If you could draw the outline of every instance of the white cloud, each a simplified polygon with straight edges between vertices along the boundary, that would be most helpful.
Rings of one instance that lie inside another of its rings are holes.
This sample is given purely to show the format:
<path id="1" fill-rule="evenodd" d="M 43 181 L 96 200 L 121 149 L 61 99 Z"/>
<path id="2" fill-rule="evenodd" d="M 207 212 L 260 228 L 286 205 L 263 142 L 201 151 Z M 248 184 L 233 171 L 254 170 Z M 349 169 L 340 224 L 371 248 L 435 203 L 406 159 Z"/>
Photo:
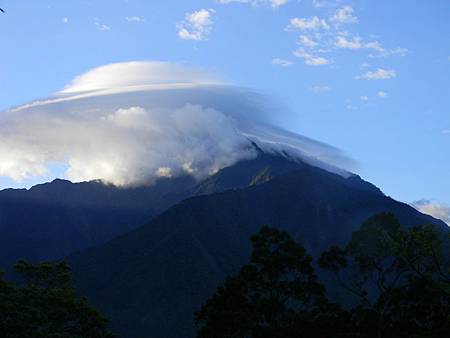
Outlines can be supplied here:
<path id="1" fill-rule="evenodd" d="M 301 46 L 300 51 L 294 52 L 296 56 L 303 58 L 307 64 L 312 65 L 329 64 L 331 57 L 315 57 L 314 54 L 322 54 L 331 53 L 339 49 L 346 49 L 355 51 L 362 50 L 369 51 L 369 58 L 374 58 L 385 57 L 393 55 L 404 56 L 408 54 L 409 50 L 401 47 L 393 48 L 385 48 L 378 40 L 368 41 L 358 35 L 343 29 L 343 25 L 358 23 L 358 19 L 351 6 L 343 6 L 334 11 L 330 16 L 326 17 L 315 16 L 299 18 L 301 17 L 295 17 L 291 19 L 285 29 L 288 32 L 301 32 L 298 42 Z M 319 1 L 313 0 L 314 7 L 337 6 L 338 2 Z M 369 79 L 374 79 L 379 75 L 383 78 L 383 74 L 368 74 Z M 371 36 L 372 40 L 376 36 Z M 357 78 L 363 78 L 362 76 Z"/>
<path id="2" fill-rule="evenodd" d="M 378 91 L 377 94 L 378 97 L 381 98 L 385 98 L 387 97 L 387 93 L 383 91 Z"/>
<path id="3" fill-rule="evenodd" d="M 416 201 L 412 203 L 415 208 L 421 212 L 432 216 L 445 222 L 450 226 L 450 206 L 445 204 L 439 203 L 435 203 L 429 200 L 423 199 L 422 200 Z"/>
<path id="4" fill-rule="evenodd" d="M 313 6 L 317 8 L 321 8 L 326 6 L 327 5 L 327 1 L 325 0 L 312 0 Z"/>
<path id="5" fill-rule="evenodd" d="M 301 35 L 299 38 L 299 43 L 304 46 L 309 48 L 313 48 L 319 45 L 318 44 L 317 42 L 316 42 L 311 38 L 305 35 Z"/>
<path id="6" fill-rule="evenodd" d="M 350 40 L 345 37 L 341 35 L 336 37 L 336 41 L 335 44 L 338 48 L 347 49 L 358 49 L 362 48 L 361 37 L 357 36 Z"/>
<path id="7" fill-rule="evenodd" d="M 126 88 L 143 90 L 148 89 L 182 88 L 186 85 L 196 86 L 203 85 L 216 85 L 224 83 L 207 72 L 177 64 L 165 62 L 154 62 L 131 62 L 110 64 L 96 68 L 86 73 L 76 77 L 60 92 L 63 94 L 79 94 L 85 92 L 94 92 L 103 91 L 107 94 L 115 93 L 114 89 L 118 88 L 123 91 Z"/>
<path id="8" fill-rule="evenodd" d="M 397 72 L 394 70 L 387 70 L 379 68 L 375 71 L 369 71 L 359 76 L 354 77 L 357 80 L 362 80 L 360 79 L 367 80 L 384 80 L 393 78 L 397 76 Z"/>
<path id="9" fill-rule="evenodd" d="M 128 16 L 127 18 L 126 16 L 126 21 L 129 22 L 135 22 L 137 23 L 146 21 L 145 20 L 145 19 L 139 16 Z"/>
<path id="10" fill-rule="evenodd" d="M 293 53 L 295 57 L 302 58 L 305 62 L 305 64 L 313 66 L 317 66 L 328 65 L 332 63 L 332 61 L 326 58 L 308 53 L 303 50 L 299 49 Z"/>
<path id="11" fill-rule="evenodd" d="M 317 85 L 310 88 L 313 93 L 316 94 L 324 93 L 329 91 L 332 89 L 328 86 L 321 86 Z"/>
<path id="12" fill-rule="evenodd" d="M 255 154 L 250 146 L 250 139 L 267 151 L 286 151 L 311 163 L 342 174 L 348 173 L 322 162 L 346 167 L 351 163 L 336 149 L 293 133 L 284 131 L 273 124 L 273 115 L 263 109 L 264 98 L 253 92 L 229 86 L 222 86 L 216 78 L 202 71 L 175 64 L 160 62 L 131 62 L 102 66 L 74 79 L 64 90 L 49 98 L 37 101 L 0 113 L 0 176 L 7 176 L 17 181 L 49 174 L 51 165 L 58 165 L 67 168 L 64 176 L 74 181 L 98 179 L 121 186 L 148 184 L 156 178 L 189 174 L 199 178 L 246 158 L 252 158 Z"/>
<path id="13" fill-rule="evenodd" d="M 270 3 L 271 1 L 271 6 L 275 8 L 277 8 L 286 4 L 287 4 L 288 0 L 271 0 Z"/>
<path id="14" fill-rule="evenodd" d="M 323 29 L 328 30 L 329 26 L 325 20 L 321 19 L 320 19 L 316 16 L 309 18 L 300 18 L 296 17 L 291 19 L 289 24 L 286 29 L 287 30 L 289 31 L 296 30 L 306 31 L 311 30 L 316 31 L 320 29 Z"/>
<path id="15" fill-rule="evenodd" d="M 367 43 L 365 46 L 366 48 L 375 50 L 381 52 L 385 51 L 385 50 L 378 41 L 374 41 Z"/>
<path id="16" fill-rule="evenodd" d="M 288 3 L 288 0 L 218 0 L 218 2 L 222 4 L 239 3 L 245 3 L 250 4 L 256 6 L 265 5 L 269 5 L 274 8 L 277 8 L 282 6 Z"/>
<path id="17" fill-rule="evenodd" d="M 334 15 L 331 17 L 330 21 L 338 25 L 343 24 L 351 24 L 356 23 L 358 22 L 358 18 L 353 14 L 354 12 L 353 8 L 350 6 L 344 6 L 336 11 Z"/>
<path id="18" fill-rule="evenodd" d="M 178 30 L 178 35 L 181 39 L 192 40 L 198 40 L 196 41 L 206 40 L 209 36 L 212 30 L 213 23 L 212 18 L 214 11 L 210 10 L 203 9 L 192 13 L 186 13 L 185 20 L 181 21 L 176 25 Z"/>
<path id="19" fill-rule="evenodd" d="M 292 61 L 287 60 L 278 58 L 274 58 L 273 60 L 272 58 L 272 64 L 277 65 L 283 67 L 288 67 L 294 64 Z"/>
<path id="20" fill-rule="evenodd" d="M 364 95 L 365 96 L 360 96 L 360 100 L 365 102 L 369 101 L 369 97 Z"/>
<path id="21" fill-rule="evenodd" d="M 348 33 L 340 33 L 336 38 L 335 44 L 337 48 L 358 50 L 361 49 L 368 49 L 372 50 L 376 52 L 375 54 L 369 54 L 369 57 L 374 58 L 381 57 L 385 57 L 393 55 L 406 56 L 409 52 L 409 50 L 405 48 L 400 48 L 389 49 L 385 48 L 377 41 L 372 41 L 364 44 L 362 40 L 359 36 L 355 36 L 351 39 L 347 38 Z"/>
<path id="22" fill-rule="evenodd" d="M 172 169 L 168 167 L 161 167 L 157 169 L 156 175 L 159 177 L 166 177 L 168 178 L 173 177 Z"/>
<path id="23" fill-rule="evenodd" d="M 0 175 L 7 175 L 17 180 L 30 176 L 41 175 L 47 172 L 46 163 L 67 161 L 68 168 L 66 174 L 69 179 L 76 181 L 100 179 L 121 186 L 143 184 L 169 171 L 160 168 L 170 168 L 174 175 L 180 175 L 188 163 L 194 175 L 203 176 L 215 171 L 240 159 L 253 156 L 251 151 L 245 151 L 248 141 L 236 132 L 233 120 L 218 111 L 198 105 L 186 104 L 173 110 L 152 110 L 137 106 L 112 110 L 104 108 L 95 115 L 87 116 L 83 114 L 55 117 L 55 111 L 48 111 L 37 116 L 26 116 L 24 121 L 10 121 L 9 125 L 16 134 L 13 138 L 2 135 L 2 145 L 0 149 L 3 158 L 8 158 L 8 163 L 0 163 Z M 14 153 L 6 147 L 13 147 Z M 39 145 L 32 145 L 36 140 Z"/>
<path id="24" fill-rule="evenodd" d="M 340 6 L 340 4 L 341 0 L 312 0 L 312 6 L 318 9 L 325 8 L 325 7 L 336 8 Z"/>
<path id="25" fill-rule="evenodd" d="M 107 31 L 111 30 L 111 27 L 107 25 L 100 22 L 98 18 L 95 18 L 94 23 L 98 28 L 99 30 L 103 31 Z"/>
<path id="26" fill-rule="evenodd" d="M 62 20 L 63 23 L 66 24 L 69 22 L 69 18 L 67 17 L 63 17 Z"/>
<path id="27" fill-rule="evenodd" d="M 380 43 L 377 41 L 373 41 L 375 42 L 370 42 L 365 45 L 366 48 L 375 50 L 378 53 L 374 54 L 370 54 L 369 57 L 373 58 L 384 57 L 393 56 L 391 55 L 405 56 L 409 54 L 409 50 L 405 48 L 400 47 L 394 48 L 391 49 L 382 47 Z"/>

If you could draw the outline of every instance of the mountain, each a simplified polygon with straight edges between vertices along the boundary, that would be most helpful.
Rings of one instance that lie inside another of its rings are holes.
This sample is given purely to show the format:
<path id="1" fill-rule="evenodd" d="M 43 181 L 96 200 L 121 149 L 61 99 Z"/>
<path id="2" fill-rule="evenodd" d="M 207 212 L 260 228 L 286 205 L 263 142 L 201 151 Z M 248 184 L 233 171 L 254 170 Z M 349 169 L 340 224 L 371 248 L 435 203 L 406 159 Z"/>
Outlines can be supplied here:
<path id="1" fill-rule="evenodd" d="M 77 183 L 58 179 L 52 182 L 35 186 L 30 189 L 9 189 L 0 191 L 0 268 L 7 268 L 19 259 L 24 258 L 34 261 L 59 259 L 77 251 L 102 244 L 113 238 L 144 224 L 171 206 L 188 197 L 246 187 L 260 183 L 299 167 L 300 163 L 284 161 L 280 158 L 261 156 L 256 159 L 238 163 L 230 168 L 226 168 L 202 181 L 198 182 L 190 176 L 174 178 L 162 178 L 149 186 L 134 188 L 119 188 L 96 181 Z"/>
<path id="2" fill-rule="evenodd" d="M 161 179 L 151 186 L 135 188 L 119 188 L 96 181 L 79 183 L 73 183 L 59 179 L 52 182 L 35 186 L 30 189 L 9 189 L 0 191 L 0 267 L 5 268 L 22 257 L 35 261 L 51 259 L 60 259 L 73 252 L 103 243 L 138 226 L 151 219 L 162 211 L 185 197 L 185 193 L 197 183 L 189 176 L 173 179 Z"/>
<path id="3" fill-rule="evenodd" d="M 71 256 L 69 261 L 75 271 L 77 284 L 81 292 L 94 302 L 98 309 L 111 318 L 114 329 L 123 337 L 190 337 L 194 335 L 193 314 L 224 279 L 248 261 L 250 250 L 250 236 L 256 233 L 263 224 L 286 230 L 314 256 L 333 244 L 344 244 L 363 220 L 381 211 L 392 211 L 405 225 L 410 226 L 426 223 L 435 223 L 445 227 L 444 223 L 420 213 L 409 206 L 385 196 L 379 189 L 354 174 L 346 178 L 283 156 L 261 154 L 258 158 L 224 169 L 195 187 L 195 195 L 173 206 L 147 224 L 102 245 Z"/>

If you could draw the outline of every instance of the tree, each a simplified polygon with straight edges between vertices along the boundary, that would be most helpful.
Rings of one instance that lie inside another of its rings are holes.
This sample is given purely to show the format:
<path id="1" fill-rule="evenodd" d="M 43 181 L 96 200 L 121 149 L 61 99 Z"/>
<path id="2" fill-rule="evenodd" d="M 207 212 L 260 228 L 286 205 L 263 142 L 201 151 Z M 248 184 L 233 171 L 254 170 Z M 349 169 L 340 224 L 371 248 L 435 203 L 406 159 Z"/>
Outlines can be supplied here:
<path id="1" fill-rule="evenodd" d="M 443 250 L 442 233 L 432 225 L 416 227 L 406 231 L 392 213 L 381 213 L 366 220 L 359 229 L 352 234 L 352 238 L 345 248 L 332 247 L 320 256 L 319 266 L 332 272 L 341 286 L 360 298 L 360 305 L 352 311 L 354 316 L 361 320 L 355 322 L 362 330 L 375 332 L 374 337 L 419 337 L 423 334 L 440 331 L 449 324 L 450 296 L 448 292 L 448 267 Z M 445 334 L 450 334 L 447 328 Z"/>
<path id="2" fill-rule="evenodd" d="M 317 264 L 335 275 L 337 283 L 357 298 L 357 304 L 346 303 L 346 309 L 327 300 L 324 287 L 317 279 L 312 264 L 312 260 L 303 247 L 298 244 L 285 232 L 265 227 L 256 235 L 252 237 L 253 249 L 250 263 L 241 268 L 237 276 L 227 278 L 225 282 L 196 314 L 199 338 L 245 337 L 260 338 L 299 338 L 303 337 L 334 338 L 439 338 L 450 337 L 450 286 L 448 256 L 445 252 L 450 242 L 443 240 L 447 233 L 431 225 L 405 229 L 393 214 L 381 213 L 368 219 L 353 233 L 350 242 L 343 248 L 333 247 L 321 254 Z"/>
<path id="3" fill-rule="evenodd" d="M 448 232 L 443 232 L 432 225 L 417 226 L 405 233 L 398 247 L 398 256 L 403 260 L 403 264 L 407 266 L 408 268 L 415 276 L 423 278 L 427 277 L 436 281 L 444 292 L 450 293 L 450 266 L 448 250 L 450 236 Z"/>
<path id="4" fill-rule="evenodd" d="M 0 330 L 2 337 L 9 338 L 27 337 L 32 338 L 95 338 L 114 337 L 107 329 L 107 320 L 88 304 L 87 300 L 78 296 L 73 287 L 70 269 L 66 263 L 43 263 L 34 265 L 25 261 L 19 261 L 15 266 L 15 270 L 24 281 L 21 285 L 3 280 L 3 274 L 0 274 Z"/>
<path id="5" fill-rule="evenodd" d="M 223 337 L 273 337 L 331 337 L 330 330 L 339 315 L 340 307 L 326 303 L 323 285 L 319 283 L 313 269 L 311 256 L 285 232 L 274 229 L 263 227 L 259 233 L 252 237 L 253 250 L 250 263 L 242 268 L 237 276 L 227 278 L 224 284 L 217 291 L 204 305 L 196 315 L 196 322 L 199 329 L 198 337 L 218 338 Z"/>

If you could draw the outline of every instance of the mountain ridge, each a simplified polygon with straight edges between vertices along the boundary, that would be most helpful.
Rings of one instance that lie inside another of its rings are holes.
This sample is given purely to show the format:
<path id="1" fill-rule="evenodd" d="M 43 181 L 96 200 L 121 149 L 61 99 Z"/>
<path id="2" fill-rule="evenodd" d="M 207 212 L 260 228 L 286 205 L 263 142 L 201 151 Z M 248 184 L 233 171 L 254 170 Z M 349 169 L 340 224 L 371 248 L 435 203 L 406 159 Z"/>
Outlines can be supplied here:
<path id="1" fill-rule="evenodd" d="M 284 158 L 260 153 L 257 158 L 236 163 L 233 170 L 225 168 L 199 182 L 190 176 L 163 178 L 148 186 L 125 188 L 116 187 L 97 181 L 74 183 L 67 180 L 57 179 L 49 183 L 40 184 L 28 189 L 7 189 L 0 191 L 0 230 L 2 234 L 0 241 L 0 267 L 6 268 L 19 259 L 26 258 L 34 261 L 60 259 L 74 252 L 86 249 L 106 242 L 144 224 L 171 206 L 188 197 L 254 185 L 301 166 L 301 163 L 287 162 Z"/>
<path id="2" fill-rule="evenodd" d="M 427 223 L 444 224 L 384 195 L 378 188 L 356 176 L 347 178 L 304 164 L 260 184 L 190 197 L 171 207 L 150 222 L 101 246 L 70 256 L 69 260 L 74 269 L 78 286 L 81 292 L 91 299 L 101 311 L 111 317 L 114 328 L 122 337 L 142 337 L 151 333 L 153 337 L 193 337 L 193 314 L 226 276 L 233 273 L 248 260 L 250 252 L 250 237 L 264 224 L 287 231 L 315 257 L 330 246 L 346 243 L 355 229 L 368 217 L 383 211 L 393 212 L 407 227 Z"/>

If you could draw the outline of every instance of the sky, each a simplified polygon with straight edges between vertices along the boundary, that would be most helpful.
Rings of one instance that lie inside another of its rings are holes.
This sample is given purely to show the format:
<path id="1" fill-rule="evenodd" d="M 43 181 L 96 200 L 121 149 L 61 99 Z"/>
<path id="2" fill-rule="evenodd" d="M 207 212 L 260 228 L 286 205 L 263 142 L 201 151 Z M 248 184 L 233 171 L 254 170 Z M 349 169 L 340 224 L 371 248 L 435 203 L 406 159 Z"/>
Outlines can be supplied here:
<path id="1" fill-rule="evenodd" d="M 7 13 L 0 16 L 0 29 L 2 36 L 0 59 L 0 115 L 10 108 L 59 93 L 76 77 L 100 66 L 128 61 L 162 61 L 202 70 L 221 82 L 252 89 L 271 97 L 280 104 L 271 113 L 279 126 L 338 148 L 356 163 L 353 171 L 381 188 L 386 194 L 450 221 L 450 42 L 450 2 L 443 0 L 425 1 L 415 0 L 379 1 L 313 0 L 154 0 L 65 0 L 0 0 L 0 5 Z M 6 177 L 1 177 L 0 188 L 26 186 L 43 177 L 18 182 Z M 51 176 L 63 175 L 64 170 L 50 164 Z"/>

